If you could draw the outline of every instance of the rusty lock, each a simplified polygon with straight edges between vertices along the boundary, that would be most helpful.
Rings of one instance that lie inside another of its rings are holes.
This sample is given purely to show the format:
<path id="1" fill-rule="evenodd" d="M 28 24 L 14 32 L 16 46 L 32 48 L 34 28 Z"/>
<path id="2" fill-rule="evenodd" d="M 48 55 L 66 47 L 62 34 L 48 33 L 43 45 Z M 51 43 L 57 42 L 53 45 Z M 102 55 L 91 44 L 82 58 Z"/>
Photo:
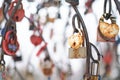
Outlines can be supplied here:
<path id="1" fill-rule="evenodd" d="M 22 3 L 20 3 L 19 7 L 15 13 L 12 19 L 17 22 L 21 21 L 25 15 L 25 14 Z M 11 16 L 12 12 L 13 12 L 14 8 L 18 1 L 17 0 L 13 1 L 10 5 L 10 7 L 8 11 L 8 15 Z"/>
<path id="2" fill-rule="evenodd" d="M 119 26 L 116 24 L 116 18 L 115 17 L 110 17 L 111 23 L 104 22 L 104 17 L 103 16 L 100 18 L 100 20 L 99 20 L 99 26 L 98 26 L 98 36 L 97 37 L 99 38 L 97 39 L 98 41 L 102 41 L 105 40 L 105 41 L 114 41 L 115 38 L 119 31 Z M 103 39 L 103 40 L 102 40 Z"/>
<path id="3" fill-rule="evenodd" d="M 78 28 L 79 28 L 78 30 L 76 26 L 75 25 L 75 20 L 76 16 L 77 18 L 79 17 L 75 14 L 73 17 L 72 21 L 73 31 L 74 29 L 73 35 L 68 38 L 68 42 L 70 46 L 69 51 L 69 58 L 72 58 L 70 59 L 75 58 L 86 58 L 86 47 L 84 47 L 84 36 L 83 32 L 80 28 L 80 25 L 78 21 Z"/>
<path id="4" fill-rule="evenodd" d="M 52 75 L 54 66 L 53 62 L 50 57 L 49 55 L 45 55 L 45 58 L 44 59 L 40 61 L 40 68 L 41 68 L 43 73 L 45 76 L 49 76 Z"/>

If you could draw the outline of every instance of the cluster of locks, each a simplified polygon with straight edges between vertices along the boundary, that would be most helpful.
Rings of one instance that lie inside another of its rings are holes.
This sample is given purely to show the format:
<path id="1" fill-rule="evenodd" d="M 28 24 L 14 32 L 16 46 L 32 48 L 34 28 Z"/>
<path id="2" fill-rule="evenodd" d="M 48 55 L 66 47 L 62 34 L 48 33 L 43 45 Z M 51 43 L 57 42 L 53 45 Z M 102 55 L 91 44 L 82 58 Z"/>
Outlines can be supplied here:
<path id="1" fill-rule="evenodd" d="M 73 35 L 71 35 L 68 39 L 69 47 L 70 45 L 69 52 L 69 57 L 73 59 L 80 58 L 86 58 L 86 63 L 87 61 L 86 66 L 87 64 L 86 72 L 84 78 L 84 80 L 102 80 L 102 78 L 101 78 L 99 70 L 100 70 L 100 65 L 99 65 L 101 57 L 100 59 L 100 57 L 101 55 L 96 47 L 91 42 L 90 44 L 88 34 L 86 28 L 86 27 L 82 18 L 80 14 L 78 9 L 76 8 L 76 5 L 80 4 L 78 2 L 80 1 L 76 0 L 65 0 L 70 3 L 74 9 L 76 13 L 73 17 L 72 20 L 72 24 L 74 25 L 72 25 L 74 30 Z M 115 39 L 119 32 L 119 27 L 116 23 L 116 19 L 111 13 L 111 0 L 107 1 L 108 0 L 105 0 L 104 5 L 104 12 L 102 16 L 99 21 L 97 33 L 97 41 L 100 42 L 115 42 Z M 96 61 L 92 55 L 91 48 L 93 46 L 97 53 L 98 57 L 98 58 Z M 78 22 L 78 29 L 75 25 L 75 17 L 77 18 Z M 107 2 L 109 2 L 109 12 L 106 12 Z M 110 18 L 111 23 L 108 21 Z M 89 3 L 85 5 L 91 4 Z M 91 1 L 93 0 L 88 0 Z M 81 27 L 80 25 L 81 23 Z M 92 58 L 92 62 L 91 60 Z M 110 62 L 110 59 L 109 60 Z"/>
<path id="2" fill-rule="evenodd" d="M 16 22 L 18 22 L 22 21 L 23 18 L 26 17 L 30 23 L 30 30 L 34 30 L 33 34 L 30 36 L 30 40 L 33 45 L 36 46 L 37 46 L 43 43 L 44 44 L 38 51 L 36 55 L 37 56 L 38 56 L 43 52 L 41 51 L 46 51 L 45 57 L 44 61 L 40 63 L 40 66 L 42 71 L 44 75 L 49 76 L 53 73 L 53 70 L 54 64 L 49 55 L 47 47 L 48 43 L 44 40 L 43 35 L 42 37 L 43 30 L 41 27 L 40 23 L 38 20 L 38 16 L 37 16 L 39 8 L 39 5 L 37 10 L 36 15 L 31 15 L 31 17 L 29 18 L 25 16 L 25 12 L 23 8 L 22 0 L 16 0 L 12 1 L 8 0 L 8 1 L 5 0 L 3 3 L 2 8 L 0 8 L 0 23 L 5 19 L 6 21 L 5 26 L 2 30 L 1 32 L 2 36 L 1 47 L 0 74 L 0 80 L 7 80 L 6 77 L 6 71 L 5 66 L 4 55 L 12 56 L 12 57 L 15 61 L 19 60 L 17 61 L 21 60 L 21 55 L 20 57 L 16 55 L 16 53 L 19 49 L 20 45 L 17 39 L 17 35 Z M 74 9 L 76 13 L 75 14 L 72 19 L 73 34 L 68 38 L 68 43 L 70 47 L 69 50 L 69 58 L 71 59 L 86 58 L 86 70 L 85 74 L 83 78 L 85 80 L 101 80 L 100 71 L 100 63 L 101 55 L 96 46 L 89 41 L 89 37 L 87 31 L 86 26 L 79 11 L 76 6 L 79 4 L 79 0 L 67 0 L 65 1 L 71 4 L 71 5 Z M 98 28 L 97 33 L 97 41 L 102 42 L 114 42 L 117 35 L 118 35 L 119 31 L 119 27 L 116 22 L 116 18 L 111 14 L 111 0 L 109 0 L 109 12 L 106 12 L 107 2 L 107 0 L 105 0 L 104 5 L 104 12 L 102 16 L 99 20 Z M 88 0 L 87 4 L 86 2 L 87 10 L 85 11 L 85 15 L 88 11 L 89 13 L 89 8 L 91 7 L 91 3 L 95 0 Z M 94 59 L 93 55 L 92 54 L 92 47 L 94 48 L 97 54 L 98 59 Z M 51 18 L 47 16 L 47 21 L 54 22 L 54 18 Z M 78 22 L 78 25 L 76 26 L 75 22 L 76 18 Z M 35 0 L 28 0 L 29 2 L 33 2 Z M 111 23 L 108 23 L 108 21 L 110 18 Z M 58 17 L 60 18 L 60 16 L 58 13 Z M 50 6 L 46 4 L 45 4 L 43 5 Z M 34 21 L 33 19 L 34 16 Z"/>

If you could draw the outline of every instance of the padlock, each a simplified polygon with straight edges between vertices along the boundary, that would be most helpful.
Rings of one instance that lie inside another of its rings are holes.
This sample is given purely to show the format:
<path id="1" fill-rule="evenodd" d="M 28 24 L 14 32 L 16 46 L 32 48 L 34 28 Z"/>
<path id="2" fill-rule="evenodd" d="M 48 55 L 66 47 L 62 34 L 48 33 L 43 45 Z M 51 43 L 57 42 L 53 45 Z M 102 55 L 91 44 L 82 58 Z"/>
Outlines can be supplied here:
<path id="1" fill-rule="evenodd" d="M 16 11 L 12 19 L 17 22 L 21 21 L 24 17 L 25 15 L 25 14 L 22 3 L 20 3 L 19 7 Z M 10 5 L 10 7 L 8 11 L 8 15 L 11 16 L 12 12 L 13 12 L 14 8 L 18 1 L 16 0 L 17 1 L 13 1 Z"/>
<path id="2" fill-rule="evenodd" d="M 103 41 L 101 42 L 111 41 L 111 42 L 115 41 L 115 38 L 119 31 L 119 26 L 116 24 L 115 17 L 110 17 L 111 23 L 110 24 L 106 22 L 104 22 L 104 18 L 103 15 L 100 19 L 98 28 L 97 41 Z"/>
<path id="3" fill-rule="evenodd" d="M 43 73 L 45 76 L 49 76 L 52 75 L 53 71 L 54 65 L 52 61 L 49 56 L 46 56 L 43 61 L 42 59 L 40 63 L 40 68 L 41 68 Z"/>
<path id="4" fill-rule="evenodd" d="M 19 42 L 18 44 L 16 33 L 15 33 L 12 31 L 8 31 L 5 36 L 5 38 L 2 42 L 2 46 L 3 50 L 5 53 L 6 54 L 11 56 L 15 55 L 16 51 L 17 52 L 19 48 Z"/>
<path id="5" fill-rule="evenodd" d="M 86 51 L 86 47 L 80 47 L 77 49 L 69 48 L 69 57 L 70 59 L 79 58 L 86 58 L 86 54 L 87 56 Z"/>
<path id="6" fill-rule="evenodd" d="M 73 59 L 72 58 L 74 59 L 75 58 L 86 58 L 86 47 L 82 46 L 84 45 L 84 39 L 82 31 L 80 32 L 74 32 L 74 34 L 68 38 L 68 42 L 70 46 L 69 51 L 69 58 Z"/>
<path id="7" fill-rule="evenodd" d="M 99 68 L 100 64 L 99 66 L 99 61 L 97 62 L 92 62 L 91 65 L 91 73 L 90 80 L 101 80 L 101 77 L 99 73 Z M 97 66 L 97 67 L 96 68 L 96 66 Z"/>
<path id="8" fill-rule="evenodd" d="M 30 39 L 33 45 L 38 46 L 36 45 L 42 44 L 40 43 L 44 40 L 40 37 L 42 36 L 38 36 L 34 34 L 32 35 L 31 35 Z"/>

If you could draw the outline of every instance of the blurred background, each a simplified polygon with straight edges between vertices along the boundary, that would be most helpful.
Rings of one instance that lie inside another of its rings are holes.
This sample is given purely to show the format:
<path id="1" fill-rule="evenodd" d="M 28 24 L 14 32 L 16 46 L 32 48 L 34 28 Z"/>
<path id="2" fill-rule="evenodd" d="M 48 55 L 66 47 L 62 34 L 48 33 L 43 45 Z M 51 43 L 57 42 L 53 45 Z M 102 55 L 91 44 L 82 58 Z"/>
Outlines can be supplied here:
<path id="1" fill-rule="evenodd" d="M 75 59 L 71 59 L 68 57 L 69 53 L 68 51 L 69 47 L 67 40 L 69 36 L 73 34 L 72 22 L 72 18 L 75 13 L 73 9 L 70 5 L 70 4 L 66 3 L 65 0 L 22 0 L 23 7 L 25 11 L 25 16 L 22 21 L 16 23 L 17 27 L 17 36 L 20 47 L 16 54 L 22 59 L 18 60 L 20 59 L 13 59 L 11 56 L 5 55 L 6 69 L 8 80 L 83 80 L 83 76 L 85 73 L 86 60 L 85 58 Z M 99 51 L 104 57 L 105 58 L 101 58 L 100 65 L 100 75 L 102 76 L 102 80 L 120 80 L 120 59 L 119 57 L 120 53 L 119 45 L 120 41 L 119 34 L 117 36 L 115 40 L 115 42 L 98 42 L 97 39 L 97 29 L 99 22 L 99 20 L 103 13 L 104 0 L 93 0 L 93 1 L 90 8 L 86 3 L 90 0 L 79 0 L 79 4 L 77 7 L 79 10 L 81 14 L 87 28 L 88 33 L 91 44 L 92 42 L 97 47 Z M 35 45 L 31 42 L 31 37 L 34 33 L 43 37 L 44 41 L 41 42 L 41 44 Z M 112 1 L 112 13 L 116 18 L 116 24 L 120 25 L 120 20 L 119 22 L 120 17 L 115 4 L 113 0 Z M 45 74 L 43 70 L 44 67 L 49 67 L 50 71 Z M 1 32 L 5 24 L 5 20 L 3 20 L 0 25 Z M 93 55 L 96 59 L 96 55 L 94 51 L 93 50 Z M 46 44 L 47 42 L 47 50 L 45 49 L 44 48 Z M 2 6 L 3 0 L 1 0 L 0 5 L 1 6 Z M 51 61 L 45 62 L 45 58 Z M 37 30 L 40 30 L 42 31 L 37 32 Z M 40 52 L 41 47 L 43 50 Z"/>

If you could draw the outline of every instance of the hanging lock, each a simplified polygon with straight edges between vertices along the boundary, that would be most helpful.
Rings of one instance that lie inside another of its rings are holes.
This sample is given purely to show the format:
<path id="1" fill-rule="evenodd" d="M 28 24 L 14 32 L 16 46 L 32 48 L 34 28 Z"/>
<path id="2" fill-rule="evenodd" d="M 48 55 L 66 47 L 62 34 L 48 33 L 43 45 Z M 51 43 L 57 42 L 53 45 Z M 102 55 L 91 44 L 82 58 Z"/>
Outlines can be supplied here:
<path id="1" fill-rule="evenodd" d="M 21 21 L 25 15 L 25 14 L 22 3 L 20 3 L 19 7 L 16 11 L 12 19 L 17 22 Z M 12 12 L 13 12 L 14 8 L 18 1 L 17 0 L 13 1 L 10 5 L 10 7 L 8 11 L 8 15 L 11 16 Z"/>
<path id="2" fill-rule="evenodd" d="M 70 45 L 69 52 L 69 58 L 86 58 L 86 47 L 84 47 L 84 34 L 81 28 L 78 16 L 79 15 L 75 14 L 72 19 L 72 23 L 73 29 L 74 30 L 73 35 L 68 38 L 68 44 Z M 75 24 L 75 20 L 77 17 L 78 25 L 78 29 Z"/>
<path id="3" fill-rule="evenodd" d="M 111 41 L 111 42 L 115 41 L 115 38 L 119 31 L 119 27 L 116 23 L 116 18 L 114 17 L 110 17 L 111 23 L 110 24 L 106 22 L 104 22 L 104 18 L 103 15 L 100 19 L 99 23 L 98 30 L 97 40 L 100 41 L 106 42 L 107 41 Z"/>
<path id="4" fill-rule="evenodd" d="M 73 35 L 68 38 L 68 42 L 71 48 L 69 48 L 69 58 L 86 58 L 86 47 L 83 46 L 84 42 L 84 40 L 82 34 L 81 35 L 78 31 L 78 33 L 74 33 Z"/>
<path id="5" fill-rule="evenodd" d="M 43 40 L 41 37 L 33 34 L 30 38 L 31 41 L 33 45 L 37 46 L 37 45 L 41 44 L 41 43 Z"/>
<path id="6" fill-rule="evenodd" d="M 47 76 L 48 76 L 52 75 L 53 71 L 54 64 L 53 63 L 49 56 L 46 56 L 43 61 L 42 59 L 40 62 L 40 66 L 44 75 Z"/>
<path id="7" fill-rule="evenodd" d="M 40 34 L 39 29 L 36 29 L 31 36 L 30 39 L 33 45 L 37 46 L 37 45 L 41 44 L 41 43 L 43 40 Z"/>
<path id="8" fill-rule="evenodd" d="M 6 54 L 11 56 L 16 55 L 14 54 L 18 51 L 19 47 L 19 42 L 18 44 L 16 33 L 13 31 L 12 30 L 8 31 L 5 35 L 5 38 L 2 43 L 2 47 L 4 51 Z"/>
<path id="9" fill-rule="evenodd" d="M 101 77 L 99 73 L 99 62 L 92 62 L 91 65 L 91 75 L 90 80 L 101 80 Z"/>

